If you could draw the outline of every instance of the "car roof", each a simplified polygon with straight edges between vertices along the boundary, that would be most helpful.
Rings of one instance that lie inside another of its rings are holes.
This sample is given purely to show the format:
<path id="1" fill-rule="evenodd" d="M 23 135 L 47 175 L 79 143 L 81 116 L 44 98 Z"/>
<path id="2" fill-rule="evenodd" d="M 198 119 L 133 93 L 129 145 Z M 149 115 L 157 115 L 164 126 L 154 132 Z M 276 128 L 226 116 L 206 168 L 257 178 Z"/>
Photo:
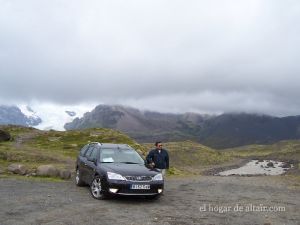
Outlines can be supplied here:
<path id="1" fill-rule="evenodd" d="M 108 143 L 104 143 L 94 142 L 89 144 L 95 144 L 100 145 L 100 148 L 104 148 L 115 149 L 132 149 L 129 145 L 125 144 L 120 144 Z"/>

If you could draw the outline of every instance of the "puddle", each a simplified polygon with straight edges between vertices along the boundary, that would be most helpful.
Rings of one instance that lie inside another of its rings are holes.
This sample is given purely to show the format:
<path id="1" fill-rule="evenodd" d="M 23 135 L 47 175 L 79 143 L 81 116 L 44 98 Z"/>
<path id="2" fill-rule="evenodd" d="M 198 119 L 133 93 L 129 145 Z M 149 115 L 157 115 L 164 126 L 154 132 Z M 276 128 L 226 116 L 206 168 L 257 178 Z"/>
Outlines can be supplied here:
<path id="1" fill-rule="evenodd" d="M 227 176 L 234 175 L 279 175 L 283 174 L 289 169 L 293 167 L 293 165 L 288 164 L 284 162 L 269 160 L 265 160 L 261 161 L 257 160 L 252 160 L 245 165 L 239 168 L 223 171 L 215 175 Z"/>

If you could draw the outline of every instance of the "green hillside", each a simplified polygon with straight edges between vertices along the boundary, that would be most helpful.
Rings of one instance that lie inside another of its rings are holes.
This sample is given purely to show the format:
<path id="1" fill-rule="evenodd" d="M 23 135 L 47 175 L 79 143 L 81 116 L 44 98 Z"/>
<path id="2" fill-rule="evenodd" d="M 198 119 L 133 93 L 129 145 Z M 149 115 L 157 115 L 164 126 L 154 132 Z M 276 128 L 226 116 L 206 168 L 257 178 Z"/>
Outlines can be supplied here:
<path id="1" fill-rule="evenodd" d="M 77 131 L 43 131 L 32 128 L 16 126 L 1 126 L 0 128 L 9 132 L 12 136 L 12 140 L 7 142 L 0 142 L 0 170 L 5 171 L 8 165 L 12 163 L 22 163 L 32 170 L 36 169 L 38 165 L 47 164 L 52 164 L 58 167 L 73 170 L 76 157 L 80 149 L 89 142 L 116 143 L 122 143 L 130 145 L 142 154 L 146 152 L 143 146 L 139 145 L 139 144 L 120 132 L 114 130 L 101 128 L 89 129 Z"/>
<path id="2" fill-rule="evenodd" d="M 274 144 L 266 145 L 250 145 L 233 148 L 223 150 L 222 152 L 225 153 L 229 154 L 234 157 L 243 157 L 262 158 L 262 157 L 275 159 L 280 160 L 285 160 L 300 161 L 300 140 L 289 140 L 287 141 L 281 141 Z"/>
<path id="3" fill-rule="evenodd" d="M 171 142 L 163 143 L 163 147 L 169 151 L 171 172 L 172 174 L 172 170 L 175 170 L 174 173 L 178 173 L 183 174 L 183 173 L 198 174 L 203 170 L 211 166 L 217 165 L 221 165 L 228 162 L 232 161 L 235 159 L 232 155 L 225 152 L 218 151 L 211 148 L 192 141 L 185 141 L 181 142 Z M 154 148 L 153 144 L 146 143 L 142 145 L 148 150 Z"/>
<path id="4" fill-rule="evenodd" d="M 82 130 L 66 131 L 43 131 L 32 128 L 16 126 L 0 126 L 0 129 L 8 131 L 12 135 L 12 140 L 5 142 L 0 142 L 0 171 L 7 175 L 7 166 L 13 163 L 20 163 L 26 166 L 32 173 L 39 165 L 51 164 L 59 168 L 74 171 L 75 160 L 81 147 L 90 142 L 115 143 L 124 143 L 129 145 L 136 149 L 141 155 L 146 156 L 149 150 L 153 148 L 153 143 L 149 143 L 139 144 L 132 139 L 120 132 L 115 130 L 102 128 L 95 128 Z M 165 148 L 169 151 L 170 157 L 170 166 L 169 175 L 177 175 L 200 174 L 204 171 L 211 168 L 235 165 L 245 159 L 253 159 L 257 158 L 266 159 L 276 159 L 288 161 L 292 161 L 295 166 L 297 174 L 299 172 L 300 150 L 300 139 L 293 141 L 283 141 L 270 145 L 251 145 L 222 150 L 216 150 L 192 141 L 172 142 L 163 143 Z"/>
<path id="5" fill-rule="evenodd" d="M 281 141 L 277 143 L 268 145 L 250 145 L 233 148 L 222 150 L 216 150 L 192 141 L 176 142 L 170 142 L 164 143 L 164 147 L 169 151 L 171 161 L 170 162 L 170 166 L 176 168 L 180 173 L 201 174 L 204 170 L 216 167 L 230 166 L 238 163 L 242 160 L 259 159 L 269 159 L 289 161 L 295 166 L 294 174 L 299 174 L 300 150 L 300 140 Z M 154 147 L 153 144 L 142 144 L 148 150 Z"/>

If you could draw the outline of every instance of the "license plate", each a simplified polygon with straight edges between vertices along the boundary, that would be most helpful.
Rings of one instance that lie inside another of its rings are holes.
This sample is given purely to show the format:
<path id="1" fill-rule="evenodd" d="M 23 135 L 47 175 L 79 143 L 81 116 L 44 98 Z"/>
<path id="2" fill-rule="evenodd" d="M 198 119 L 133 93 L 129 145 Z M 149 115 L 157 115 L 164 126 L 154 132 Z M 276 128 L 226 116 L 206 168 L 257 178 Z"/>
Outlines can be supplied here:
<path id="1" fill-rule="evenodd" d="M 150 189 L 150 185 L 148 184 L 132 184 L 130 188 L 133 189 Z"/>

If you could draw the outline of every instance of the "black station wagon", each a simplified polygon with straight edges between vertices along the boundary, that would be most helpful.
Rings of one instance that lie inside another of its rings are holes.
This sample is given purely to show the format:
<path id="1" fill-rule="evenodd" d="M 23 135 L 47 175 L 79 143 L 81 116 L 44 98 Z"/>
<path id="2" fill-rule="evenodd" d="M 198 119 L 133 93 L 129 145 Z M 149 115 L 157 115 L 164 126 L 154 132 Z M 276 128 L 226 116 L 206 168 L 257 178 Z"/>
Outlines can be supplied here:
<path id="1" fill-rule="evenodd" d="M 81 150 L 76 163 L 76 174 L 75 181 L 77 186 L 89 185 L 92 196 L 97 199 L 104 199 L 114 195 L 142 195 L 147 197 L 145 198 L 158 198 L 163 192 L 164 186 L 164 182 L 161 170 L 148 167 L 142 157 L 131 147 L 125 144 L 118 144 L 100 143 L 91 143 L 84 146 Z"/>

